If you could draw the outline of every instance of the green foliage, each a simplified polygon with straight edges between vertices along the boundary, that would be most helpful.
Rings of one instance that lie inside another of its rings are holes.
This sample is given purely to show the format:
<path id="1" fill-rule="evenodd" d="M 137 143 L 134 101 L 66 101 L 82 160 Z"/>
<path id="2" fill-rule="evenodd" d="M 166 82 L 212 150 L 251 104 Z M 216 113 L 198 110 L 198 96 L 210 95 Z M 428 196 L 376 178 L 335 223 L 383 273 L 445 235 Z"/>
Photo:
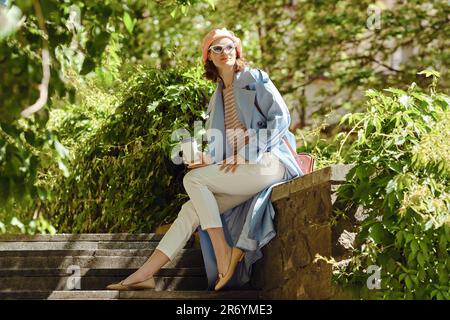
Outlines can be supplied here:
<path id="1" fill-rule="evenodd" d="M 327 125 L 323 124 L 322 126 L 318 126 L 313 129 L 297 129 L 296 134 L 296 140 L 300 142 L 301 144 L 297 151 L 300 152 L 305 152 L 311 154 L 315 160 L 315 170 L 317 170 L 338 163 L 344 163 L 344 160 L 338 151 L 339 147 L 339 142 L 341 141 L 343 132 L 334 134 L 330 137 L 320 131 Z M 348 149 L 347 144 L 344 149 Z"/>
<path id="2" fill-rule="evenodd" d="M 40 16 L 32 1 L 20 0 L 8 1 L 9 7 L 1 6 L 0 23 L 4 28 L 0 32 L 0 129 L 0 146 L 8 145 L 5 156 L 0 158 L 0 167 L 8 166 L 14 171 L 23 170 L 22 179 L 16 181 L 22 192 L 14 194 L 15 187 L 9 188 L 9 182 L 5 182 L 6 186 L 3 195 L 7 194 L 12 196 L 10 200 L 23 195 L 35 196 L 36 192 L 32 191 L 36 180 L 35 168 L 46 167 L 48 159 L 41 159 L 35 154 L 43 147 L 54 143 L 45 127 L 54 103 L 66 95 L 74 97 L 74 89 L 71 84 L 74 74 L 80 73 L 88 78 L 94 76 L 106 86 L 114 86 L 114 80 L 119 77 L 120 56 L 133 59 L 138 56 L 142 46 L 147 46 L 147 43 L 138 43 L 134 41 L 140 37 L 149 38 L 149 34 L 154 34 L 153 30 L 148 32 L 142 28 L 149 25 L 148 16 L 149 11 L 164 18 L 169 17 L 164 23 L 164 29 L 173 22 L 171 17 L 165 12 L 179 6 L 190 6 L 200 1 L 164 1 L 156 3 L 145 1 L 124 2 L 119 0 L 95 1 L 83 1 L 73 0 L 63 1 L 49 0 L 37 2 L 42 10 L 43 27 L 38 24 Z M 25 125 L 19 123 L 21 119 L 20 111 L 33 104 L 39 97 L 38 86 L 43 79 L 42 62 L 42 51 L 45 46 L 47 42 L 50 55 L 50 79 L 47 106 L 27 120 Z M 33 141 L 25 141 L 38 151 L 34 153 L 28 148 L 17 150 L 24 140 L 32 136 Z M 0 179 L 9 180 L 0 170 Z M 184 18 L 191 24 L 190 19 Z M 155 39 L 150 37 L 153 44 Z M 62 165 L 61 169 L 67 172 Z"/>
<path id="3" fill-rule="evenodd" d="M 33 121 L 29 121 L 25 120 L 10 125 L 6 124 L 0 124 L 0 202 L 2 205 L 0 208 L 0 214 L 13 208 L 25 207 L 38 198 L 44 199 L 46 194 L 46 189 L 40 185 L 35 183 L 37 179 L 38 169 L 46 168 L 53 162 L 57 164 L 66 177 L 68 174 L 67 165 L 68 152 L 65 147 L 61 144 L 51 130 L 41 130 L 42 136 L 36 134 L 39 130 Z"/>
<path id="4" fill-rule="evenodd" d="M 40 234 L 55 234 L 56 230 L 52 224 L 47 220 L 41 216 L 36 219 L 27 219 L 26 221 L 20 220 L 15 216 L 4 220 L 5 222 L 0 221 L 0 234 L 28 234 L 32 235 L 37 233 Z"/>
<path id="5" fill-rule="evenodd" d="M 40 1 L 45 25 L 45 31 L 38 26 L 38 20 L 32 1 L 13 1 L 24 15 L 25 21 L 21 26 L 17 26 L 0 43 L 0 182 L 1 186 L 0 199 L 0 219 L 4 219 L 11 208 L 26 207 L 35 200 L 43 200 L 48 191 L 37 182 L 37 170 L 44 170 L 55 162 L 66 177 L 69 173 L 65 162 L 68 154 L 52 131 L 46 128 L 52 99 L 49 99 L 47 106 L 27 119 L 21 118 L 20 111 L 33 104 L 39 97 L 37 86 L 43 78 L 41 52 L 43 47 L 44 39 L 48 40 L 48 48 L 51 55 L 51 73 L 47 96 L 56 98 L 65 94 L 67 90 L 64 77 L 66 67 L 70 64 L 80 71 L 88 61 L 99 62 L 110 37 L 106 22 L 109 20 L 112 9 L 123 10 L 108 3 L 104 10 L 99 10 L 103 5 L 78 1 Z M 75 6 L 83 12 L 83 27 L 68 15 Z M 88 59 L 78 59 L 83 52 L 88 54 Z M 90 31 L 92 36 L 86 36 Z"/>
<path id="6" fill-rule="evenodd" d="M 345 203 L 349 202 L 360 205 L 367 216 L 361 224 L 356 240 L 356 251 L 347 268 L 338 273 L 337 278 L 343 283 L 358 287 L 367 294 L 365 269 L 371 265 L 381 266 L 381 290 L 376 290 L 374 297 L 392 299 L 450 299 L 449 275 L 450 271 L 449 245 L 450 241 L 450 166 L 450 138 L 450 97 L 436 92 L 434 85 L 428 95 L 413 83 L 407 91 L 389 88 L 383 92 L 367 90 L 368 108 L 366 113 L 348 115 L 342 120 L 355 125 L 356 139 L 350 148 L 346 156 L 347 161 L 356 164 L 347 176 L 348 182 L 338 189 L 339 198 Z M 436 78 L 438 74 L 429 74 Z"/>
<path id="7" fill-rule="evenodd" d="M 290 1 L 282 0 L 266 1 L 250 0 L 248 1 L 228 1 L 221 6 L 219 18 L 211 17 L 216 24 L 222 23 L 244 35 L 244 52 L 249 59 L 264 67 L 279 88 L 288 103 L 300 116 L 300 127 L 310 126 L 314 118 L 323 119 L 324 115 L 333 111 L 335 124 L 344 112 L 363 111 L 364 103 L 363 91 L 369 88 L 379 90 L 390 87 L 406 89 L 413 80 L 423 87 L 429 81 L 416 73 L 430 66 L 442 74 L 440 86 L 445 89 L 450 88 L 449 77 L 450 47 L 447 42 L 450 29 L 448 18 L 450 10 L 447 0 L 396 1 L 390 4 L 383 1 L 361 0 L 327 1 Z M 248 46 L 254 42 L 256 46 Z"/>
<path id="8" fill-rule="evenodd" d="M 54 200 L 44 203 L 46 215 L 52 216 L 59 232 L 148 232 L 161 223 L 170 221 L 179 210 L 181 204 L 187 199 L 181 182 L 185 172 L 184 166 L 174 164 L 171 159 L 171 152 L 177 141 L 171 141 L 172 133 L 181 128 L 189 130 L 195 120 L 202 120 L 208 99 L 213 89 L 210 82 L 202 79 L 202 68 L 187 69 L 181 67 L 169 69 L 138 68 L 128 80 L 117 91 L 117 96 L 113 99 L 99 99 L 90 101 L 98 104 L 96 110 L 110 110 L 110 114 L 103 114 L 104 118 L 94 125 L 92 119 L 88 119 L 85 126 L 81 118 L 89 112 L 73 113 L 70 107 L 66 116 L 59 114 L 59 128 L 65 131 L 71 126 L 80 132 L 66 131 L 68 144 L 71 145 L 74 153 L 70 163 L 70 176 L 66 179 L 59 177 L 55 181 L 49 180 Z"/>
<path id="9" fill-rule="evenodd" d="M 60 101 L 66 101 L 65 96 L 69 97 L 73 103 L 78 87 L 73 83 L 75 78 L 104 88 L 113 87 L 118 78 L 123 57 L 133 59 L 140 46 L 133 42 L 133 37 L 137 37 L 136 32 L 142 34 L 143 30 L 136 28 L 146 16 L 143 12 L 150 10 L 165 17 L 164 10 L 171 10 L 178 6 L 190 6 L 199 1 L 168 1 L 156 3 L 137 1 L 126 3 L 122 1 L 110 0 L 101 2 L 69 1 L 39 1 L 42 12 L 42 17 L 31 1 L 14 0 L 9 2 L 10 8 L 1 7 L 0 16 L 1 23 L 5 28 L 0 31 L 0 122 L 0 220 L 7 226 L 12 218 L 9 213 L 13 209 L 22 211 L 15 216 L 18 220 L 29 221 L 35 207 L 50 199 L 52 194 L 48 188 L 56 177 L 69 175 L 69 170 L 66 165 L 67 152 L 52 130 L 47 129 L 53 125 L 47 123 L 54 108 L 61 106 Z M 48 45 L 51 63 L 50 68 L 51 74 L 46 107 L 27 119 L 22 119 L 19 112 L 34 103 L 39 97 L 38 85 L 42 80 L 42 50 Z M 59 130 L 65 145 L 76 148 L 77 143 L 89 136 L 90 131 L 85 131 L 80 127 L 66 124 L 64 130 Z M 76 124 L 90 128 L 99 124 L 95 119 L 87 118 L 78 120 L 76 116 L 85 116 L 76 107 L 84 103 L 78 101 L 63 109 L 73 111 L 72 119 Z M 90 114 L 101 113 L 102 108 L 97 109 L 93 108 Z M 85 75 L 84 79 L 79 78 L 77 74 Z M 45 27 L 37 23 L 41 19 Z M 165 24 L 172 23 L 169 17 Z M 145 32 L 145 38 L 150 33 Z"/>
<path id="10" fill-rule="evenodd" d="M 19 118 L 19 112 L 27 106 L 35 102 L 39 95 L 36 85 L 41 82 L 42 70 L 41 50 L 44 38 L 48 39 L 49 49 L 51 56 L 51 82 L 49 88 L 49 97 L 54 94 L 63 95 L 66 90 L 63 73 L 57 74 L 67 62 L 78 63 L 77 69 L 85 74 L 94 69 L 96 65 L 100 63 L 102 55 L 109 42 L 111 35 L 125 28 L 120 18 L 125 10 L 120 1 L 93 2 L 75 1 L 41 1 L 46 30 L 41 30 L 31 1 L 15 1 L 26 18 L 26 22 L 13 34 L 0 43 L 0 99 L 2 103 L 0 107 L 0 121 L 9 121 Z M 56 57 L 57 53 L 64 51 L 64 55 Z M 79 54 L 85 55 L 85 59 L 80 59 Z M 22 81 L 17 81 L 18 77 Z"/>

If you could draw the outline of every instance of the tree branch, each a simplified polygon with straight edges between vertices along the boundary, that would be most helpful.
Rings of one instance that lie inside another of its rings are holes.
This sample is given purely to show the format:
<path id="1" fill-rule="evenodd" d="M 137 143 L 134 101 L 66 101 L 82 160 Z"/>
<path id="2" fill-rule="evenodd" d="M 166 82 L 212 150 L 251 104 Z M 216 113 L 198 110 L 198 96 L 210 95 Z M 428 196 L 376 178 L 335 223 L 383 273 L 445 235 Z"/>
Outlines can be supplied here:
<path id="1" fill-rule="evenodd" d="M 48 98 L 48 89 L 50 78 L 50 59 L 48 39 L 48 32 L 47 32 L 41 6 L 39 0 L 33 0 L 33 4 L 36 14 L 39 26 L 39 27 L 44 33 L 42 53 L 42 59 L 43 77 L 40 85 L 38 86 L 40 94 L 38 100 L 32 105 L 28 107 L 20 113 L 24 117 L 28 117 L 43 108 L 47 102 Z"/>
<path id="2" fill-rule="evenodd" d="M 383 63 L 372 57 L 371 56 L 371 60 L 379 65 L 380 65 L 392 71 L 399 73 L 404 72 L 401 70 L 399 70 L 392 67 L 384 63 Z"/>

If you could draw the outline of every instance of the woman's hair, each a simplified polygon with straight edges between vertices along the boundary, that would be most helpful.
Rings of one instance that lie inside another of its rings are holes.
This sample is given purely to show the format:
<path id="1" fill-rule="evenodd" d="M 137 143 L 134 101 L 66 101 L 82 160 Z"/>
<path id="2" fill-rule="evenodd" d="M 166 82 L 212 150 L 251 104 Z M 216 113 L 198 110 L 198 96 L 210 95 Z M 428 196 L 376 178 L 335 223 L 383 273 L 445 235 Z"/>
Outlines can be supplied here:
<path id="1" fill-rule="evenodd" d="M 204 65 L 204 73 L 203 75 L 206 79 L 211 80 L 214 82 L 218 82 L 220 78 L 219 75 L 218 71 L 212 60 L 207 60 L 205 64 Z M 234 71 L 237 72 L 244 70 L 245 67 L 249 65 L 249 64 L 244 57 L 238 57 L 240 58 L 236 58 L 236 61 L 234 67 Z"/>

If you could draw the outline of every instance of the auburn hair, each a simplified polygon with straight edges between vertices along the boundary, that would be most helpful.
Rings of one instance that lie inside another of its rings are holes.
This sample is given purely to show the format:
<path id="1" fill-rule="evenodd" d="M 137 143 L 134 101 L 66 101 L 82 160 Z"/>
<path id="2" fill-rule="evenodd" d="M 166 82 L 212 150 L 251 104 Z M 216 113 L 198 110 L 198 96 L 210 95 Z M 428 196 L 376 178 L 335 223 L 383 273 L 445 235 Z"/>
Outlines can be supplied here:
<path id="1" fill-rule="evenodd" d="M 219 82 L 221 78 L 220 77 L 217 68 L 214 64 L 212 60 L 207 60 L 205 64 L 204 65 L 204 73 L 203 75 L 205 78 L 214 82 Z M 234 72 L 239 72 L 245 69 L 246 66 L 249 66 L 249 64 L 244 57 L 238 57 L 240 58 L 236 58 L 236 61 L 234 67 Z"/>

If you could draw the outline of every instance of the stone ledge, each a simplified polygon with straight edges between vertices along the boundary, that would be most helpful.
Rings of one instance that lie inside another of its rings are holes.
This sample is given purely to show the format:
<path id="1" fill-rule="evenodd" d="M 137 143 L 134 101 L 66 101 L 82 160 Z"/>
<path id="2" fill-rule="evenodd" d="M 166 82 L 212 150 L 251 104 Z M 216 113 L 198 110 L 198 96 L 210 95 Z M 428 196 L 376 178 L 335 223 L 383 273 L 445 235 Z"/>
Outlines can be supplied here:
<path id="1" fill-rule="evenodd" d="M 319 185 L 327 182 L 331 182 L 331 184 L 341 184 L 345 181 L 345 177 L 348 172 L 354 165 L 332 165 L 332 166 L 323 168 L 306 175 L 299 177 L 295 178 L 284 183 L 274 187 L 272 191 L 271 198 L 272 201 L 276 201 L 284 198 L 288 198 L 291 194 L 307 189 L 312 188 Z"/>
<path id="2" fill-rule="evenodd" d="M 133 234 L 125 233 L 113 233 L 73 234 L 66 234 L 62 233 L 60 234 L 37 234 L 33 235 L 23 234 L 4 234 L 0 235 L 0 242 L 8 242 L 6 241 L 14 242 L 22 241 L 33 242 L 41 242 L 45 241 L 52 242 L 87 241 L 131 241 L 154 242 L 159 242 L 163 236 L 162 234 L 148 233 Z"/>
<path id="3" fill-rule="evenodd" d="M 102 290 L 81 290 L 59 291 L 12 291 L 0 292 L 0 300 L 9 299 L 44 300 L 44 299 L 53 300 L 98 300 L 121 299 L 138 299 L 155 300 L 162 299 L 167 300 L 169 299 L 182 300 L 258 300 L 259 296 L 259 292 L 255 290 L 225 291 L 190 290 L 170 291 L 145 290 L 137 291 L 124 291 Z"/>

